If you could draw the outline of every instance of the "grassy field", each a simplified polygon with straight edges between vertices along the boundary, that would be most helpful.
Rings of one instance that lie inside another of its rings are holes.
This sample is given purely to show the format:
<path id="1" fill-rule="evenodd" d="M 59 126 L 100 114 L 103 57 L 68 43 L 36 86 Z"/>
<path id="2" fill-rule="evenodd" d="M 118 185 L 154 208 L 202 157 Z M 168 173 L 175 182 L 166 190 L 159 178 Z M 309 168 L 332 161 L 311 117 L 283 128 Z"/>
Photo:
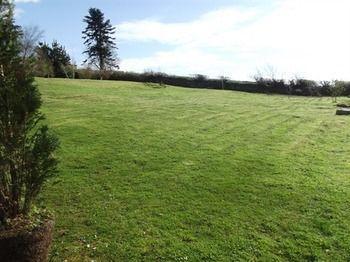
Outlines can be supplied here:
<path id="1" fill-rule="evenodd" d="M 154 88 L 135 83 L 121 82 L 37 79 L 44 101 L 43 110 L 51 127 L 55 130 L 61 139 L 60 160 L 60 176 L 51 180 L 38 202 L 55 211 L 57 222 L 52 257 L 53 261 L 178 261 L 350 261 L 350 141 L 350 118 L 335 116 L 335 108 L 329 98 L 306 98 L 251 94 L 227 91 L 202 90 L 170 87 Z"/>

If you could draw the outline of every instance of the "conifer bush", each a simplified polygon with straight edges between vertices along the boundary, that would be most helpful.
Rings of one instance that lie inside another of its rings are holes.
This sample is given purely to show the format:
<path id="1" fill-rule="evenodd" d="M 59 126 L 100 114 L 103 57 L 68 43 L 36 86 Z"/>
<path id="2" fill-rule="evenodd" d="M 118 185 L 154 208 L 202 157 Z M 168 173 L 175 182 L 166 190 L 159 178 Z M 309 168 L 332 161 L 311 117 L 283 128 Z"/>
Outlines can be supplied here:
<path id="1" fill-rule="evenodd" d="M 21 217 L 27 217 L 32 209 L 34 201 L 48 178 L 56 174 L 57 161 L 54 154 L 59 144 L 57 137 L 50 133 L 48 127 L 42 124 L 43 116 L 39 110 L 42 103 L 41 97 L 31 72 L 31 65 L 21 59 L 21 44 L 20 40 L 21 28 L 14 23 L 13 12 L 14 8 L 11 0 L 0 0 L 0 226 L 6 225 L 9 220 Z"/>

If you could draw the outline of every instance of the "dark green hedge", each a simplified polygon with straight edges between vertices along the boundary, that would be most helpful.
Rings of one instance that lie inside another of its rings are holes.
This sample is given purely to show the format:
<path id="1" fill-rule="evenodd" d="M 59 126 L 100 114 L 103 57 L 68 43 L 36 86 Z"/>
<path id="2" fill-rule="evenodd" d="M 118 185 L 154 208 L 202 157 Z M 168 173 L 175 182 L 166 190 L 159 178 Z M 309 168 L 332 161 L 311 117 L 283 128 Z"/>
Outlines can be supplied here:
<path id="1" fill-rule="evenodd" d="M 278 94 L 308 96 L 331 96 L 334 92 L 334 82 L 317 82 L 303 79 L 299 79 L 288 81 L 281 80 L 260 78 L 255 81 L 236 81 L 225 79 L 211 79 L 201 75 L 196 75 L 192 77 L 169 75 L 163 73 L 153 72 L 137 73 L 131 72 L 115 71 L 104 75 L 104 79 L 107 80 L 128 81 L 150 83 L 154 83 L 164 85 L 170 85 L 190 88 L 219 89 L 239 91 L 255 93 Z M 100 75 L 97 71 L 86 69 L 79 69 L 76 73 L 76 79 L 100 79 Z M 350 95 L 350 82 L 337 82 L 342 85 L 341 95 Z"/>

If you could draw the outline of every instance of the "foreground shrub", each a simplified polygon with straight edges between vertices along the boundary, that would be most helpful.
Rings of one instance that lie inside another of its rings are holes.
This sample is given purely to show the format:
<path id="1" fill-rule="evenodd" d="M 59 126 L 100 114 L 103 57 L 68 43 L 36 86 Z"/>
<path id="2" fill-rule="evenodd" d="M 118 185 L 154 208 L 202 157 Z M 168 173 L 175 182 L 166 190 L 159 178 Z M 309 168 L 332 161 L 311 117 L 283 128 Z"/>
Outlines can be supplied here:
<path id="1" fill-rule="evenodd" d="M 21 32 L 19 27 L 14 24 L 13 17 L 13 7 L 10 1 L 2 1 L 0 4 L 0 56 L 0 227 L 4 225 L 10 220 L 22 216 L 26 216 L 30 213 L 33 202 L 39 193 L 45 181 L 50 177 L 56 173 L 56 168 L 57 162 L 53 154 L 58 146 L 58 139 L 50 133 L 47 126 L 39 124 L 43 117 L 39 110 L 42 102 L 40 94 L 35 84 L 27 63 L 24 63 L 20 56 L 20 44 L 19 39 Z"/>

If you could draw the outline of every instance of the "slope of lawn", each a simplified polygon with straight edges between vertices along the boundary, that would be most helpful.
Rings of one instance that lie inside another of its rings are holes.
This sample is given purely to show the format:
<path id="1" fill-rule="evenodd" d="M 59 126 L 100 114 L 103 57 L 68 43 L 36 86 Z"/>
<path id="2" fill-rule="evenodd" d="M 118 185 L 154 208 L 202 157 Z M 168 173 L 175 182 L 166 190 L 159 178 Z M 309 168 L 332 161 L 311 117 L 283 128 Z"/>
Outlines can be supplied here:
<path id="1" fill-rule="evenodd" d="M 49 182 L 39 200 L 39 204 L 54 210 L 56 218 L 55 237 L 51 256 L 53 261 L 247 261 L 301 261 L 339 261 L 350 260 L 350 117 L 335 116 L 335 107 L 330 98 L 308 98 L 251 94 L 237 92 L 191 89 L 171 87 L 157 88 L 129 82 L 36 79 L 44 99 L 43 110 L 47 117 L 47 121 L 61 138 L 60 161 L 60 175 Z"/>

